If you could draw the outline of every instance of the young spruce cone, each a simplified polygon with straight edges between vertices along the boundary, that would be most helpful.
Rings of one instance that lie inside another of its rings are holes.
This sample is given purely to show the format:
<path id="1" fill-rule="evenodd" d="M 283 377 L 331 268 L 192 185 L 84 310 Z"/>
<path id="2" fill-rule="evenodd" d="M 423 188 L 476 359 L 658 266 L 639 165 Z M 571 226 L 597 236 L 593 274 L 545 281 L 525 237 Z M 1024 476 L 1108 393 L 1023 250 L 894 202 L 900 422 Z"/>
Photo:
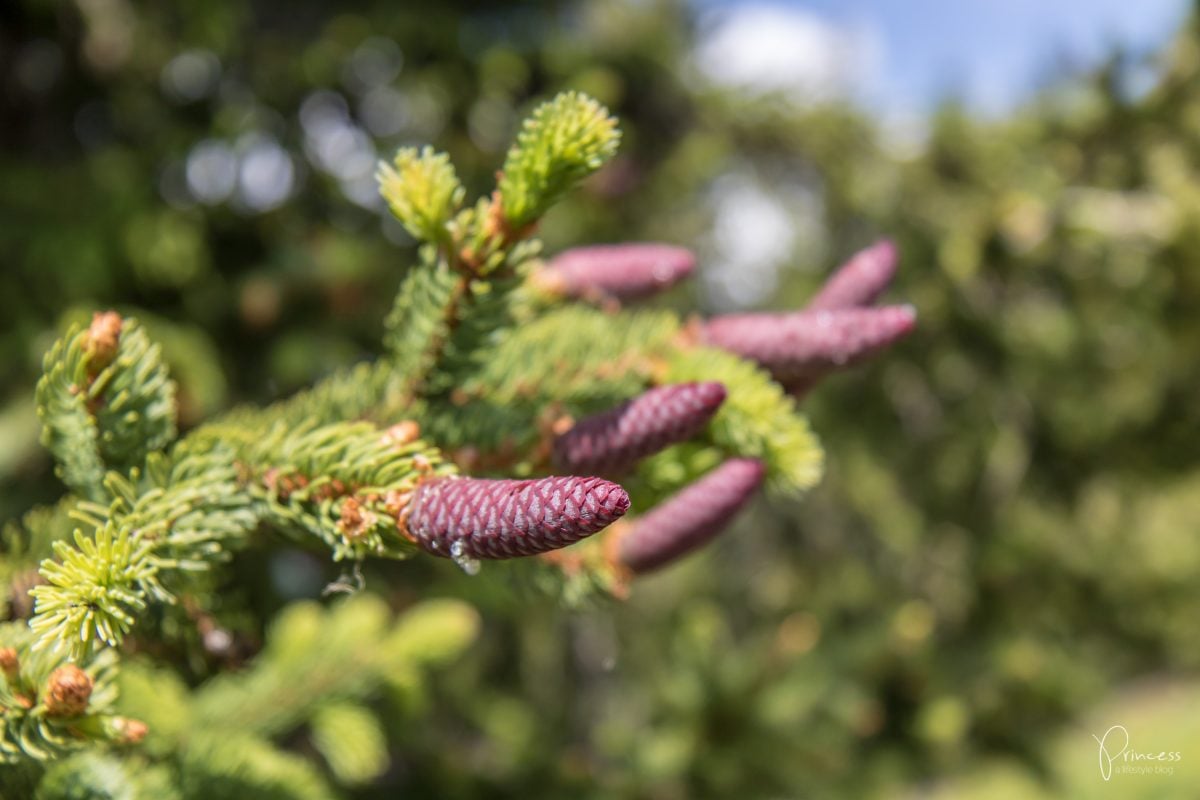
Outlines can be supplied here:
<path id="1" fill-rule="evenodd" d="M 857 363 L 905 336 L 915 327 L 915 309 L 909 305 L 872 308 L 857 308 L 776 313 L 753 313 L 718 316 L 704 324 L 700 335 L 704 342 L 758 362 L 786 385 L 808 384 L 831 371 Z"/>
<path id="2" fill-rule="evenodd" d="M 635 521 L 621 537 L 618 545 L 620 562 L 634 573 L 645 573 L 661 567 L 698 548 L 716 536 L 749 500 L 764 478 L 766 466 L 758 459 L 730 459 L 674 495 Z"/>
<path id="3" fill-rule="evenodd" d="M 551 292 L 577 298 L 614 298 L 618 300 L 636 299 L 654 294 L 688 277 L 695 267 L 695 255 L 685 248 L 671 245 L 648 243 L 627 243 L 576 248 L 565 251 L 553 259 L 534 280 Z"/>
<path id="4" fill-rule="evenodd" d="M 671 385 L 654 388 L 611 410 L 582 420 L 555 440 L 553 461 L 564 471 L 579 474 L 614 475 L 634 466 L 639 460 L 672 444 L 690 439 L 710 420 L 726 397 L 725 386 L 717 381 Z"/>
<path id="5" fill-rule="evenodd" d="M 87 673 L 75 665 L 68 664 L 55 669 L 50 675 L 45 690 L 43 702 L 48 716 L 55 717 L 72 717 L 82 715 L 87 709 L 93 689 L 93 681 Z"/>
<path id="6" fill-rule="evenodd" d="M 435 556 L 499 559 L 533 555 L 567 546 L 602 529 L 623 515 L 629 507 L 629 497 L 619 485 L 594 477 L 548 477 L 534 480 L 500 480 L 465 478 L 439 478 L 423 483 L 415 493 L 407 521 L 408 530 L 422 548 Z"/>
<path id="7" fill-rule="evenodd" d="M 836 309 L 870 305 L 884 290 L 895 275 L 897 264 L 897 249 L 891 241 L 884 240 L 855 254 L 827 279 L 820 291 L 814 296 L 807 306 L 807 310 Z"/>

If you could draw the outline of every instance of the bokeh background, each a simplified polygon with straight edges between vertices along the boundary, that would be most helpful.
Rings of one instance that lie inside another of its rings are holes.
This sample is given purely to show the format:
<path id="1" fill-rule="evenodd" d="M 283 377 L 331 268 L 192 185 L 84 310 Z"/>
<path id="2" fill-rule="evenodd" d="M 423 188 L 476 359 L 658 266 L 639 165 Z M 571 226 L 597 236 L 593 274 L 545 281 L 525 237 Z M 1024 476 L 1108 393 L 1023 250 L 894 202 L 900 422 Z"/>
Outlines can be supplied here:
<path id="1" fill-rule="evenodd" d="M 451 153 L 472 192 L 485 192 L 517 123 L 535 101 L 567 87 L 589 91 L 621 117 L 626 136 L 620 157 L 547 219 L 541 231 L 551 251 L 579 243 L 644 239 L 685 243 L 700 253 L 701 277 L 662 302 L 706 311 L 798 307 L 842 257 L 884 235 L 896 239 L 904 258 L 893 296 L 918 306 L 920 331 L 879 362 L 827 382 L 804 401 L 829 456 L 826 480 L 797 504 L 761 503 L 705 554 L 639 584 L 628 603 L 569 610 L 514 600 L 499 566 L 470 579 L 450 564 L 403 564 L 382 576 L 398 597 L 464 595 L 483 612 L 484 638 L 436 681 L 419 727 L 392 729 L 394 768 L 356 797 L 1193 798 L 1200 789 L 1200 26 L 1188 2 L 815 1 L 773 5 L 610 0 L 502 4 L 489 2 L 6 0 L 0 13 L 0 520 L 61 493 L 38 439 L 32 397 L 42 355 L 64 325 L 104 306 L 136 313 L 162 345 L 181 388 L 185 426 L 241 401 L 269 401 L 378 351 L 381 324 L 413 243 L 382 210 L 372 176 L 376 162 L 400 145 L 429 142 Z M 1173 775 L 1100 777 L 1092 736 L 1124 724 L 1137 751 L 1180 751 Z M 294 552 L 269 560 L 273 602 L 319 593 L 329 569 Z"/>

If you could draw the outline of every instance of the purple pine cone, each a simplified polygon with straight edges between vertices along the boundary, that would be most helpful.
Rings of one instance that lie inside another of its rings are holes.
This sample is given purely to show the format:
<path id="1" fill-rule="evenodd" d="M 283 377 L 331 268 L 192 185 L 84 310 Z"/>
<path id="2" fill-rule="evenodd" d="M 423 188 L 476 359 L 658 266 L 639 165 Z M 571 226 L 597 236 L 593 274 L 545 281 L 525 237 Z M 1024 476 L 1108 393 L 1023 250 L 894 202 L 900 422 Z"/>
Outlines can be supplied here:
<path id="1" fill-rule="evenodd" d="M 898 258 L 897 247 L 889 240 L 884 240 L 855 254 L 828 278 L 821 289 L 806 306 L 807 310 L 836 309 L 870 305 L 888 286 L 896 272 Z"/>
<path id="2" fill-rule="evenodd" d="M 424 550 L 438 556 L 498 559 L 533 555 L 567 546 L 602 529 L 623 515 L 629 507 L 629 497 L 619 485 L 598 478 L 569 476 L 526 480 L 497 480 L 466 478 L 439 478 L 421 484 L 414 496 L 407 520 L 408 530 Z"/>
<path id="3" fill-rule="evenodd" d="M 730 459 L 696 481 L 687 486 L 635 521 L 630 529 L 621 537 L 618 545 L 620 562 L 635 573 L 645 573 L 659 568 L 700 547 L 716 536 L 749 500 L 762 482 L 765 474 L 765 465 L 757 459 Z"/>
<path id="4" fill-rule="evenodd" d="M 789 385 L 810 383 L 830 371 L 856 363 L 904 337 L 915 328 L 916 312 L 911 305 L 807 311 L 773 314 L 738 314 L 715 317 L 704 324 L 701 333 L 701 341 L 758 362 L 782 382 Z"/>
<path id="5" fill-rule="evenodd" d="M 584 247 L 567 250 L 550 261 L 538 279 L 545 286 L 574 298 L 606 297 L 624 300 L 652 295 L 688 277 L 694 269 L 696 261 L 693 253 L 684 247 L 652 243 L 627 243 Z"/>
<path id="6" fill-rule="evenodd" d="M 657 387 L 609 411 L 581 420 L 555 441 L 553 454 L 556 465 L 565 471 L 580 474 L 617 474 L 635 465 L 639 460 L 672 444 L 689 439 L 701 429 L 715 413 L 726 397 L 725 386 L 718 382 L 702 382 Z"/>

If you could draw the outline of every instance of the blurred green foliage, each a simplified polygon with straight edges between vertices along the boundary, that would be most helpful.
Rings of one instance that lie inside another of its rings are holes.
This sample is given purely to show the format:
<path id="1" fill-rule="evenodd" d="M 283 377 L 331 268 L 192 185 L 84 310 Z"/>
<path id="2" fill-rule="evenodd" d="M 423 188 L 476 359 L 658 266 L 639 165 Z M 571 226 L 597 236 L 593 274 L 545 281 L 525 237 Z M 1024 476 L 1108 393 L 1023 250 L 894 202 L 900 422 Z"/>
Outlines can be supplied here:
<path id="1" fill-rule="evenodd" d="M 377 565 L 367 578 L 403 605 L 427 594 L 469 598 L 485 618 L 481 642 L 414 702 L 431 704 L 419 729 L 382 721 L 393 767 L 376 781 L 378 732 L 353 704 L 323 709 L 314 741 L 357 796 L 791 797 L 885 796 L 1003 759 L 1017 787 L 1090 796 L 1094 752 L 1053 744 L 1072 720 L 1123 723 L 1139 738 L 1200 758 L 1196 727 L 1085 717 L 1128 680 L 1154 672 L 1193 677 L 1200 666 L 1200 467 L 1200 268 L 1200 29 L 1193 23 L 1148 64 L 1117 56 L 1095 76 L 1058 85 L 1010 120 L 982 123 L 947 104 L 917 137 L 850 109 L 728 94 L 697 82 L 687 64 L 695 23 L 678 3 L 377 3 L 134 4 L 130 0 L 15 0 L 0 8 L 0 247 L 4 255 L 0 316 L 0 518 L 10 518 L 61 493 L 37 441 L 31 399 L 42 355 L 59 330 L 91 308 L 137 309 L 180 385 L 184 427 L 239 400 L 269 400 L 370 353 L 404 267 L 415 260 L 410 237 L 381 210 L 371 174 L 397 147 L 430 141 L 450 153 L 470 194 L 480 192 L 533 97 L 572 87 L 593 94 L 623 120 L 619 158 L 544 222 L 547 246 L 648 238 L 695 246 L 703 264 L 697 300 L 711 309 L 750 304 L 799 307 L 839 256 L 883 234 L 897 239 L 903 258 L 896 292 L 919 308 L 919 332 L 879 364 L 830 382 L 804 401 L 830 462 L 826 481 L 798 505 L 761 505 L 704 555 L 638 585 L 626 604 L 574 612 L 532 604 L 490 570 L 470 579 L 448 564 Z M 323 568 L 292 552 L 272 561 L 272 586 L 232 586 L 233 626 L 259 634 L 288 599 L 320 590 Z M 789 219 L 786 254 L 762 249 L 738 209 L 765 207 Z M 1127 779 L 1121 796 L 1190 797 L 1186 781 Z M 333 740 L 348 726 L 367 730 L 363 752 L 338 751 Z M 1130 75 L 1151 68 L 1154 88 L 1134 93 Z"/>

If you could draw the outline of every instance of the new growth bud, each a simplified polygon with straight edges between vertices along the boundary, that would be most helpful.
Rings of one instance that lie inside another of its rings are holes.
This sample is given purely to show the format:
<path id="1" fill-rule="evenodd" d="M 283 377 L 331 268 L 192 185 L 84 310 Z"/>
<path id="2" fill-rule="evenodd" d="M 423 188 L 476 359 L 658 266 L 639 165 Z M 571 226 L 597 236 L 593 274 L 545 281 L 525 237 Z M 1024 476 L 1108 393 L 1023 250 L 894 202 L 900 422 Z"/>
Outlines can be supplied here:
<path id="1" fill-rule="evenodd" d="M 855 364 L 904 337 L 915 328 L 916 312 L 911 305 L 859 308 L 779 313 L 738 314 L 715 317 L 704 324 L 701 330 L 701 341 L 758 362 L 786 385 L 809 384 L 831 371 Z"/>
<path id="2" fill-rule="evenodd" d="M 438 242 L 446 235 L 445 226 L 462 203 L 464 190 L 447 155 L 426 147 L 419 150 L 409 147 L 398 151 L 391 165 L 380 162 L 376 176 L 381 193 L 395 216 L 413 236 L 423 241 Z"/>
<path id="3" fill-rule="evenodd" d="M 641 459 L 670 445 L 691 438 L 710 420 L 726 397 L 725 386 L 717 381 L 657 387 L 607 412 L 584 419 L 555 440 L 553 461 L 564 471 L 582 474 L 617 474 L 633 466 Z"/>
<path id="4" fill-rule="evenodd" d="M 719 534 L 742 507 L 748 502 L 762 482 L 765 475 L 765 465 L 757 459 L 730 459 L 672 496 L 634 522 L 621 538 L 618 545 L 619 562 L 634 573 L 645 573 L 662 567 L 705 544 Z"/>
<path id="5" fill-rule="evenodd" d="M 116 356 L 119 348 L 119 341 L 123 323 L 121 316 L 115 310 L 106 312 L 96 312 L 85 336 L 84 349 L 88 357 L 88 369 L 93 375 L 112 363 Z"/>
<path id="6" fill-rule="evenodd" d="M 629 243 L 576 248 L 568 250 L 555 257 L 535 278 L 536 282 L 549 292 L 579 299 L 605 299 L 628 300 L 652 295 L 688 277 L 695 268 L 696 260 L 694 254 L 686 248 L 666 244 L 644 243 Z"/>
<path id="7" fill-rule="evenodd" d="M 499 200 L 509 227 L 518 230 L 535 221 L 568 190 L 603 166 L 616 152 L 620 139 L 616 121 L 602 105 L 586 95 L 576 92 L 565 92 L 538 107 L 523 124 L 517 140 L 508 152 L 499 182 Z"/>
<path id="8" fill-rule="evenodd" d="M 55 669 L 51 674 L 45 688 L 43 701 L 47 715 L 54 717 L 73 717 L 82 715 L 86 711 L 93 688 L 93 681 L 87 673 L 75 665 L 68 664 Z"/>
<path id="9" fill-rule="evenodd" d="M 349 542 L 357 541 L 367 534 L 374 523 L 374 515 L 364 508 L 358 497 L 351 496 L 343 499 L 338 526 L 344 539 Z"/>
<path id="10" fill-rule="evenodd" d="M 19 659 L 16 649 L 11 647 L 0 648 L 0 673 L 2 673 L 10 687 L 14 685 L 18 679 L 19 675 Z"/>
<path id="11" fill-rule="evenodd" d="M 148 725 L 140 720 L 122 717 L 116 717 L 110 721 L 112 739 L 120 744 L 131 745 L 140 743 L 144 740 L 149 731 Z"/>
<path id="12" fill-rule="evenodd" d="M 439 478 L 421 484 L 414 496 L 407 522 L 409 532 L 424 550 L 438 556 L 498 559 L 533 555 L 567 546 L 602 529 L 623 515 L 629 507 L 629 497 L 619 485 L 594 477 L 548 477 L 534 480 L 497 480 L 466 478 Z"/>
<path id="13" fill-rule="evenodd" d="M 382 437 L 385 443 L 400 448 L 417 440 L 420 436 L 420 425 L 414 420 L 403 420 L 392 425 L 385 430 Z"/>
<path id="14" fill-rule="evenodd" d="M 855 254 L 828 278 L 822 288 L 807 305 L 807 310 L 836 309 L 870 305 L 886 289 L 896 272 L 898 254 L 894 243 L 889 240 L 884 240 Z"/>

